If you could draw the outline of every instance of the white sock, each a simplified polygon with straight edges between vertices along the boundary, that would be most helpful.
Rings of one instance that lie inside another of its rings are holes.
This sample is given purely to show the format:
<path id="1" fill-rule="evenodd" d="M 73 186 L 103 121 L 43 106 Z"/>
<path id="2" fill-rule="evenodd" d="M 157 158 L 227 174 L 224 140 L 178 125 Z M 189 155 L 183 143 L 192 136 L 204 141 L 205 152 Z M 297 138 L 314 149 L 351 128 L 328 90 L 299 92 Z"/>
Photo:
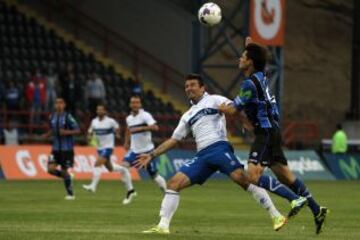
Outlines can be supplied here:
<path id="1" fill-rule="evenodd" d="M 92 188 L 96 189 L 101 177 L 102 171 L 101 167 L 94 167 L 93 172 L 92 180 L 91 184 L 90 184 Z"/>
<path id="2" fill-rule="evenodd" d="M 178 192 L 171 190 L 166 190 L 161 206 L 160 215 L 161 219 L 158 225 L 160 227 L 165 229 L 169 228 L 170 222 L 179 205 L 180 197 L 179 192 Z"/>
<path id="3" fill-rule="evenodd" d="M 281 215 L 274 205 L 271 199 L 266 190 L 262 188 L 252 184 L 250 184 L 247 190 L 250 194 L 251 193 L 253 197 L 262 207 L 266 209 L 272 218 L 277 217 Z"/>
<path id="4" fill-rule="evenodd" d="M 122 181 L 124 182 L 126 190 L 128 191 L 133 190 L 133 186 L 131 178 L 131 175 L 129 169 L 125 167 L 115 164 L 113 164 L 113 170 L 122 174 Z"/>
<path id="5" fill-rule="evenodd" d="M 156 182 L 159 187 L 165 191 L 166 191 L 167 185 L 166 186 L 166 181 L 161 175 L 157 174 L 155 178 L 153 180 Z"/>

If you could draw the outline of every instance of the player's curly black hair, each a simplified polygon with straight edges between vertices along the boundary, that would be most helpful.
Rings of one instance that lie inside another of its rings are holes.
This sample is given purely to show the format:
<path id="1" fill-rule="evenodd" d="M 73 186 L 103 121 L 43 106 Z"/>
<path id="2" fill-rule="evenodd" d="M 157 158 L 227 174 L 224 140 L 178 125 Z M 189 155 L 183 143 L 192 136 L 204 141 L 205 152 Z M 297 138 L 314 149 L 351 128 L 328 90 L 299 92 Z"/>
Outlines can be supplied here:
<path id="1" fill-rule="evenodd" d="M 203 86 L 204 84 L 202 77 L 200 74 L 193 73 L 189 73 L 185 78 L 185 81 L 190 80 L 197 80 L 200 86 Z"/>
<path id="2" fill-rule="evenodd" d="M 265 47 L 261 45 L 253 43 L 249 43 L 245 48 L 246 52 L 246 56 L 253 61 L 254 67 L 256 71 L 264 71 L 267 59 L 267 51 Z"/>

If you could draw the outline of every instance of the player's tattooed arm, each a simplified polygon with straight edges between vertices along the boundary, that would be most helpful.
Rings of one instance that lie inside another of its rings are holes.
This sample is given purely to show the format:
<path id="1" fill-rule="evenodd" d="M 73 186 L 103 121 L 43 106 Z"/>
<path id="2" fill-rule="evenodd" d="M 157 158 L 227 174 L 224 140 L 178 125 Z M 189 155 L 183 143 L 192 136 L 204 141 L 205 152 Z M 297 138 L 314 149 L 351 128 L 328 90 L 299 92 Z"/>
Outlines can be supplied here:
<path id="1" fill-rule="evenodd" d="M 154 158 L 164 153 L 173 148 L 178 144 L 178 140 L 177 140 L 173 138 L 169 138 L 160 145 L 149 154 Z"/>
<path id="2" fill-rule="evenodd" d="M 151 161 L 151 160 L 160 155 L 175 147 L 178 143 L 178 140 L 177 140 L 173 138 L 170 138 L 164 142 L 160 145 L 154 150 L 151 153 L 147 154 L 143 154 L 139 155 L 139 156 L 135 162 L 135 167 L 140 168 L 146 167 Z"/>
<path id="3" fill-rule="evenodd" d="M 224 102 L 223 104 L 219 106 L 219 111 L 223 113 L 231 115 L 236 114 L 236 116 L 240 121 L 242 125 L 246 130 L 251 131 L 255 128 L 253 127 L 252 123 L 249 120 L 244 110 L 238 111 L 237 110 L 233 104 L 227 104 L 227 106 Z"/>

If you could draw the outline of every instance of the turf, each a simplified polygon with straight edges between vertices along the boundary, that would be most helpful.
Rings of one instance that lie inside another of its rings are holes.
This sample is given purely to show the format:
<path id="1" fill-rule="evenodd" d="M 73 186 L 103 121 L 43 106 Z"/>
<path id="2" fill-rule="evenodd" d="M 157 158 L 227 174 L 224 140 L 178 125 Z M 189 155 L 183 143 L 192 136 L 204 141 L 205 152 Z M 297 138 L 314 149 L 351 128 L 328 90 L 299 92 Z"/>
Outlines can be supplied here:
<path id="1" fill-rule="evenodd" d="M 360 182 L 309 182 L 308 185 L 319 201 L 331 209 L 324 231 L 321 235 L 315 236 L 313 218 L 308 208 L 303 211 L 279 232 L 273 232 L 270 219 L 265 211 L 256 204 L 248 194 L 229 181 L 210 181 L 202 187 L 197 186 L 183 191 L 179 208 L 173 220 L 171 228 L 172 234 L 168 236 L 150 235 L 143 235 L 139 232 L 157 223 L 162 194 L 152 182 L 137 182 L 136 187 L 139 195 L 132 204 L 124 207 L 121 203 L 124 191 L 121 182 L 104 181 L 100 183 L 99 188 L 96 194 L 89 193 L 81 189 L 82 182 L 77 182 L 75 186 L 77 200 L 73 201 L 63 201 L 64 193 L 62 183 L 58 181 L 34 181 L 28 182 L 0 181 L 0 240 L 15 239 L 49 239 L 53 240 L 78 239 L 130 240 L 143 239 L 223 239 L 325 239 L 329 240 L 360 239 Z M 285 201 L 272 195 L 275 203 L 283 213 L 287 213 L 289 206 Z"/>

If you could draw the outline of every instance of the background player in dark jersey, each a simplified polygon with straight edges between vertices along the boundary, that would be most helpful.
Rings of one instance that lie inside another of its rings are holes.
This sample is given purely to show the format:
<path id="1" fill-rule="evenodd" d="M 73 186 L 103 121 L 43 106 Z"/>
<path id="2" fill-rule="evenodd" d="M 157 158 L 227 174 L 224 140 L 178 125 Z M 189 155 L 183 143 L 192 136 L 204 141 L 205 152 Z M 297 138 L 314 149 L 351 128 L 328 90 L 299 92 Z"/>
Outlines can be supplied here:
<path id="1" fill-rule="evenodd" d="M 55 102 L 55 111 L 50 117 L 50 130 L 42 136 L 47 138 L 52 136 L 52 151 L 48 163 L 48 170 L 49 174 L 53 175 L 60 178 L 63 178 L 65 187 L 67 193 L 66 200 L 74 200 L 75 198 L 73 193 L 72 180 L 72 174 L 67 170 L 73 167 L 74 157 L 74 141 L 73 136 L 81 133 L 78 125 L 76 121 L 70 113 L 65 112 L 65 102 L 63 98 L 57 98 Z M 57 169 L 60 165 L 61 170 Z"/>
<path id="2" fill-rule="evenodd" d="M 326 207 L 320 207 L 314 199 L 308 189 L 303 182 L 292 173 L 287 165 L 287 160 L 284 155 L 281 145 L 282 140 L 279 125 L 279 114 L 275 99 L 269 92 L 267 77 L 264 72 L 267 52 L 265 48 L 252 42 L 251 38 L 247 38 L 247 42 L 245 50 L 239 60 L 239 67 L 247 78 L 242 82 L 238 96 L 234 100 L 232 105 L 223 105 L 221 109 L 223 112 L 232 114 L 237 111 L 247 116 L 246 125 L 248 129 L 253 130 L 256 137 L 254 142 L 251 147 L 249 158 L 248 174 L 252 182 L 278 195 L 288 199 L 293 204 L 300 204 L 304 205 L 305 201 L 292 201 L 297 198 L 297 194 L 307 199 L 308 205 L 314 215 L 317 235 L 321 231 L 326 215 L 328 211 Z M 269 167 L 281 182 L 270 176 L 263 175 L 264 167 Z M 293 192 L 289 191 L 283 184 L 287 185 Z M 292 217 L 294 212 L 290 212 L 289 217 Z"/>

